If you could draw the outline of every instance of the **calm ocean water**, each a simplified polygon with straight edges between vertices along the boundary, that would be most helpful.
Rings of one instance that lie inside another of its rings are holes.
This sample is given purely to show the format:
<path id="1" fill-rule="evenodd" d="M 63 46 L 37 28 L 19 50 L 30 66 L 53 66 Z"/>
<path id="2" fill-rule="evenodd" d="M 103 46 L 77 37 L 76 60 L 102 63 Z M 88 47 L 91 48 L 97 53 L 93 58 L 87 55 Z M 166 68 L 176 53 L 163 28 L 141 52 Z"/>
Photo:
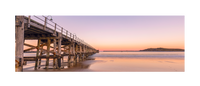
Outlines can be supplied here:
<path id="1" fill-rule="evenodd" d="M 63 64 L 64 68 L 59 70 L 55 69 L 51 69 L 50 65 L 51 66 L 53 62 L 51 59 L 50 62 L 49 70 L 45 70 L 43 69 L 45 66 L 38 70 L 36 71 L 43 72 L 49 72 L 47 71 L 54 72 L 74 72 L 72 71 L 79 72 L 83 72 L 81 71 L 88 72 L 184 72 L 184 52 L 100 52 L 89 57 L 95 59 L 96 60 L 86 60 L 76 63 L 66 63 L 67 59 L 67 57 L 64 57 L 64 61 Z M 24 65 L 24 71 L 29 71 L 34 72 L 34 68 L 35 62 L 33 61 L 29 61 L 27 65 Z M 32 54 L 26 53 L 23 55 L 28 56 L 33 56 L 36 54 Z M 45 60 L 42 60 L 42 64 L 40 65 L 45 65 Z"/>

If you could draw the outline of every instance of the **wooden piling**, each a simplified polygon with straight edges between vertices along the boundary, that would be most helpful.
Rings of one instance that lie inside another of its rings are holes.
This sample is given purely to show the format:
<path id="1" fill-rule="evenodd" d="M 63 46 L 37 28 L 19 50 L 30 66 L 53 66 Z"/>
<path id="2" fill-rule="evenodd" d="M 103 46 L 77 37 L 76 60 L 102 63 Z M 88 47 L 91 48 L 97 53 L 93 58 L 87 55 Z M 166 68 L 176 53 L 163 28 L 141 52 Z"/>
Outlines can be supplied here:
<path id="1" fill-rule="evenodd" d="M 75 45 L 73 40 L 72 49 L 73 60 L 74 62 L 76 58 L 75 55 Z M 73 37 L 74 37 L 74 36 L 73 35 Z"/>
<path id="2" fill-rule="evenodd" d="M 24 46 L 23 48 L 24 44 L 24 28 L 20 27 L 18 27 L 16 31 L 17 31 L 16 34 L 16 56 L 20 58 L 23 58 L 23 54 Z"/>
<path id="3" fill-rule="evenodd" d="M 71 44 L 67 47 L 69 47 L 68 54 L 69 52 L 68 59 L 68 63 L 70 63 L 71 57 Z"/>
<path id="4" fill-rule="evenodd" d="M 62 34 L 63 33 L 59 33 L 58 36 L 58 55 L 59 53 L 58 62 L 58 66 L 60 69 L 61 65 L 61 44 L 62 38 L 61 40 Z"/>
<path id="5" fill-rule="evenodd" d="M 23 71 L 23 56 L 24 42 L 24 16 L 15 16 L 15 23 L 16 21 L 15 26 L 15 42 L 16 40 L 15 44 L 16 42 L 15 57 L 15 62 L 16 60 L 15 64 L 18 70 Z M 20 61 L 21 59 L 21 63 Z"/>
<path id="6" fill-rule="evenodd" d="M 56 43 L 56 39 L 54 37 L 53 42 L 54 42 L 53 45 L 54 45 L 53 49 L 54 53 L 55 53 L 56 53 L 56 46 L 57 48 Z M 57 67 L 56 63 L 56 59 L 55 56 L 57 55 L 54 54 L 53 63 L 53 68 Z M 55 27 L 56 29 L 56 25 L 55 23 Z"/>
<path id="7" fill-rule="evenodd" d="M 47 46 L 46 59 L 46 69 L 48 69 L 49 63 L 49 56 L 50 52 L 49 54 L 50 49 L 50 45 L 51 41 L 48 37 L 47 40 Z"/>
<path id="8" fill-rule="evenodd" d="M 80 56 L 81 52 L 81 48 L 79 44 L 79 49 L 78 54 L 80 61 L 82 61 L 81 54 Z"/>
<path id="9" fill-rule="evenodd" d="M 85 44 L 83 47 L 83 56 L 86 60 L 85 51 Z"/>
<path id="10" fill-rule="evenodd" d="M 35 65 L 35 70 L 37 70 L 38 62 L 39 51 L 41 39 L 38 39 L 37 48 L 36 58 Z"/>
<path id="11" fill-rule="evenodd" d="M 76 44 L 75 47 L 75 59 L 77 63 L 78 59 L 78 50 L 76 49 L 78 49 Z"/>
<path id="12" fill-rule="evenodd" d="M 75 45 L 75 49 L 74 56 L 74 58 L 75 56 L 74 61 L 77 62 L 77 55 L 78 49 L 78 45 Z"/>
<path id="13" fill-rule="evenodd" d="M 38 69 L 40 69 L 41 63 L 41 58 L 39 58 L 39 65 Z M 43 51 L 41 50 L 40 55 L 41 57 L 43 53 Z M 41 46 L 41 49 L 44 49 L 43 48 L 43 46 Z"/>

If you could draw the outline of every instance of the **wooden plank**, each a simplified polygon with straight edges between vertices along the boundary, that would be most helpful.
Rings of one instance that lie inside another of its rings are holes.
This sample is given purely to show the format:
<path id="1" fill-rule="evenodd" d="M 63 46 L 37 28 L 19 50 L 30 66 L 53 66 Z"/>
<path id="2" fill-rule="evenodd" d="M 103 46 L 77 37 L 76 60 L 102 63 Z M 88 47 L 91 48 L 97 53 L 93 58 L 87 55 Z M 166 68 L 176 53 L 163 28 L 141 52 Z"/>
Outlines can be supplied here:
<path id="1" fill-rule="evenodd" d="M 25 34 L 32 33 L 37 33 L 40 34 L 38 33 L 45 34 L 51 34 L 51 33 L 42 29 L 39 29 L 35 27 L 31 26 L 30 29 L 29 29 L 25 31 L 27 33 Z"/>
<path id="2" fill-rule="evenodd" d="M 59 56 L 58 55 L 54 56 L 55 55 L 49 55 L 49 58 L 58 58 Z M 47 58 L 46 54 L 45 56 L 38 56 L 37 58 L 47 59 L 45 58 Z M 27 56 L 26 56 L 23 58 L 36 58 L 37 57 Z"/>
<path id="3" fill-rule="evenodd" d="M 31 48 L 29 48 L 23 51 L 24 52 L 26 52 L 36 48 L 35 46 L 35 48 L 33 47 Z"/>
<path id="4" fill-rule="evenodd" d="M 31 36 L 33 37 L 25 37 L 25 39 L 40 39 L 38 38 L 43 39 L 49 39 L 46 37 L 35 37 Z M 55 39 L 57 37 L 48 37 L 51 39 Z"/>
<path id="5" fill-rule="evenodd" d="M 25 46 L 33 47 L 37 47 L 29 44 L 28 44 L 24 43 Z"/>
<path id="6" fill-rule="evenodd" d="M 58 53 L 51 51 L 46 50 L 42 48 L 37 48 L 40 50 L 44 51 L 48 53 L 53 53 L 51 54 L 56 53 L 54 54 L 58 55 Z M 35 48 L 37 46 L 35 46 L 28 44 L 24 43 L 24 45 Z M 44 44 L 39 47 L 46 45 L 47 44 Z"/>
<path id="7" fill-rule="evenodd" d="M 37 59 L 35 57 L 29 58 L 24 57 L 24 61 L 35 61 Z"/>

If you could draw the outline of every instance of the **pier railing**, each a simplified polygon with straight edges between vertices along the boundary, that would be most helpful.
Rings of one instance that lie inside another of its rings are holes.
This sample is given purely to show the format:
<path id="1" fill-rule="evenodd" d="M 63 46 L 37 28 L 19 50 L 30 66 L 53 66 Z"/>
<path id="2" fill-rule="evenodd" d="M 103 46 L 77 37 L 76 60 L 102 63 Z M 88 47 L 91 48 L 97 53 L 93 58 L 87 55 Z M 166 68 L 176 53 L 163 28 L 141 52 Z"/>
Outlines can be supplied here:
<path id="1" fill-rule="evenodd" d="M 63 33 L 61 34 L 72 39 L 85 45 L 90 47 L 94 49 L 93 47 L 79 38 L 74 34 L 65 29 L 61 26 L 54 22 L 50 19 L 47 18 L 49 17 L 43 16 L 38 16 L 33 15 L 33 16 L 26 17 L 31 19 L 29 20 L 32 20 L 36 22 L 42 24 L 40 25 L 44 25 L 44 29 L 48 28 L 47 27 L 53 30 L 55 35 L 56 31 L 57 32 Z"/>

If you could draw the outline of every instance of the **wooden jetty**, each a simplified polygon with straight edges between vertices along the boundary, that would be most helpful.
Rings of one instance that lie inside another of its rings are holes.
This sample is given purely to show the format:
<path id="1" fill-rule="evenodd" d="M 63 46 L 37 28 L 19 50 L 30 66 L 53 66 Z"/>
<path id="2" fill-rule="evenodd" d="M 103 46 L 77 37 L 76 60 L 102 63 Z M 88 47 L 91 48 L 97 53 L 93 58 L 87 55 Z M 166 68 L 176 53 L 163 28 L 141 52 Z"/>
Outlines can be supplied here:
<path id="1" fill-rule="evenodd" d="M 53 59 L 53 64 L 54 68 L 61 68 L 61 67 L 63 56 L 68 56 L 68 63 L 72 61 L 73 58 L 73 62 L 77 62 L 77 59 L 82 60 L 86 59 L 87 57 L 96 53 L 98 53 L 98 50 L 97 50 L 82 40 L 80 39 L 75 35 L 71 33 L 67 30 L 55 23 L 46 17 L 44 16 L 40 16 L 40 17 L 36 16 L 27 16 L 29 17 L 23 16 L 15 16 L 15 41 L 16 45 L 15 54 L 15 67 L 19 69 L 21 71 L 23 71 L 23 64 L 24 66 L 27 61 L 35 61 L 35 69 L 36 71 L 40 67 L 41 63 L 41 59 L 46 59 L 46 63 L 45 68 L 48 69 L 49 65 L 49 59 Z M 35 57 L 25 57 L 24 58 L 23 53 L 34 49 L 38 50 L 37 51 Z M 26 40 L 38 40 L 37 45 L 38 46 L 36 46 L 29 44 L 23 42 Z M 38 19 L 42 21 L 44 23 L 39 23 L 39 22 L 32 19 L 31 17 L 37 18 Z M 31 48 L 25 49 L 24 49 L 24 45 L 29 47 Z M 39 18 L 43 17 L 44 19 Z"/>

